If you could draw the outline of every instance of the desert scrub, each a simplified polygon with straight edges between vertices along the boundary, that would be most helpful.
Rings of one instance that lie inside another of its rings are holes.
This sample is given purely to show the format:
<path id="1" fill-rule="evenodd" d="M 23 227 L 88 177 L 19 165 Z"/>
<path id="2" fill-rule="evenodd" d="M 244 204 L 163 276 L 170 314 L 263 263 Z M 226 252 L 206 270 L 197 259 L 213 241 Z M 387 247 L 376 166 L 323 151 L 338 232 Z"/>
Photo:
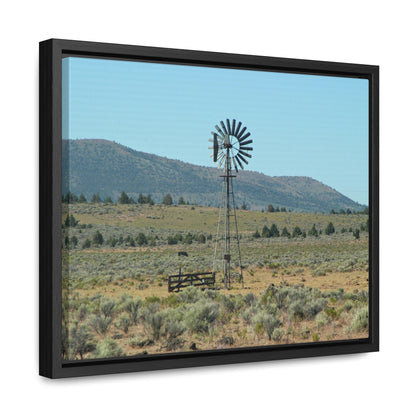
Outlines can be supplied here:
<path id="1" fill-rule="evenodd" d="M 360 308 L 355 314 L 350 325 L 350 330 L 353 331 L 359 331 L 364 330 L 368 328 L 369 313 L 368 306 L 367 306 Z"/>
<path id="2" fill-rule="evenodd" d="M 123 330 L 123 332 L 127 334 L 130 326 L 131 325 L 131 321 L 128 314 L 126 313 L 122 313 L 119 318 L 118 324 L 117 326 Z"/>
<path id="3" fill-rule="evenodd" d="M 76 359 L 78 356 L 82 360 L 85 354 L 94 350 L 94 345 L 92 342 L 92 338 L 85 324 L 79 324 L 78 322 L 74 322 L 71 326 L 69 332 L 69 336 L 68 345 L 69 349 L 68 354 L 68 358 L 72 359 Z"/>
<path id="4" fill-rule="evenodd" d="M 325 305 L 325 301 L 321 299 L 312 300 L 307 299 L 303 300 L 296 300 L 290 305 L 288 310 L 290 318 L 293 319 L 303 320 L 304 319 L 311 319 L 316 316 L 318 312 L 322 311 Z"/>
<path id="5" fill-rule="evenodd" d="M 166 349 L 169 351 L 180 349 L 183 345 L 185 341 L 179 337 L 187 330 L 185 326 L 182 322 L 174 320 L 166 323 L 164 331 L 164 335 L 166 338 L 167 343 L 166 344 Z"/>
<path id="6" fill-rule="evenodd" d="M 346 300 L 348 301 L 345 301 L 344 306 L 343 305 L 344 310 L 348 312 L 349 311 L 354 307 L 354 303 L 350 300 Z"/>
<path id="7" fill-rule="evenodd" d="M 135 298 L 134 300 L 132 299 L 128 299 L 124 304 L 124 309 L 128 314 L 130 322 L 134 325 L 138 324 L 139 315 L 139 311 L 140 309 L 143 304 L 143 302 L 141 298 Z"/>
<path id="8" fill-rule="evenodd" d="M 179 298 L 181 302 L 189 304 L 190 303 L 194 303 L 196 302 L 203 297 L 203 294 L 201 290 L 194 286 L 190 286 L 186 288 L 183 291 L 178 294 L 178 298 Z"/>
<path id="9" fill-rule="evenodd" d="M 316 323 L 319 329 L 331 323 L 331 319 L 325 312 L 321 311 L 316 315 L 315 320 Z"/>
<path id="10" fill-rule="evenodd" d="M 256 333 L 258 336 L 258 328 L 261 328 L 265 330 L 268 336 L 268 339 L 271 340 L 272 336 L 274 330 L 283 325 L 279 318 L 271 314 L 264 311 L 262 311 L 253 316 L 252 322 Z"/>
<path id="11" fill-rule="evenodd" d="M 217 319 L 219 315 L 219 307 L 218 303 L 210 302 L 212 301 L 202 299 L 197 302 L 189 307 L 185 315 L 185 321 L 189 329 L 194 332 L 199 333 L 207 333 L 211 327 Z"/>
<path id="12" fill-rule="evenodd" d="M 107 317 L 101 314 L 95 314 L 97 315 L 93 315 L 90 319 L 90 326 L 100 335 L 106 335 L 111 324 L 113 320 L 113 318 L 111 317 Z"/>
<path id="13" fill-rule="evenodd" d="M 105 338 L 105 339 L 98 342 L 95 350 L 93 354 L 94 358 L 106 358 L 119 357 L 123 355 L 123 351 L 121 347 L 118 345 L 116 341 L 110 338 Z"/>
<path id="14" fill-rule="evenodd" d="M 279 328 L 275 328 L 273 331 L 272 336 L 271 335 L 272 340 L 276 341 L 277 342 L 281 341 L 281 340 L 285 334 L 285 330 Z"/>

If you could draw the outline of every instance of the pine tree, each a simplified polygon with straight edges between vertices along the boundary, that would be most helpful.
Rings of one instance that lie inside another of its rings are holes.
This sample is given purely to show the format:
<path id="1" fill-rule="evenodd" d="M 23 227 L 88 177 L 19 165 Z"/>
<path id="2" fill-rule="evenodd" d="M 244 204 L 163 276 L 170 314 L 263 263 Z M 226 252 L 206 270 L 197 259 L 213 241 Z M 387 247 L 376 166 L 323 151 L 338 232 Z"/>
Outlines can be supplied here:
<path id="1" fill-rule="evenodd" d="M 91 240 L 87 238 L 84 242 L 82 246 L 83 249 L 88 248 L 92 247 L 91 246 Z"/>
<path id="2" fill-rule="evenodd" d="M 311 236 L 318 237 L 318 232 L 314 223 L 312 227 L 308 232 L 308 235 Z"/>
<path id="3" fill-rule="evenodd" d="M 82 203 L 86 203 L 87 201 L 87 200 L 83 193 L 81 193 L 79 198 L 78 202 Z"/>
<path id="4" fill-rule="evenodd" d="M 276 224 L 273 223 L 270 228 L 270 233 L 271 237 L 279 237 L 280 235 L 280 233 L 276 225 Z"/>
<path id="5" fill-rule="evenodd" d="M 260 238 L 261 236 L 258 230 L 257 229 L 253 235 L 254 238 Z"/>
<path id="6" fill-rule="evenodd" d="M 94 194 L 91 199 L 91 203 L 98 203 L 102 202 L 100 197 L 99 193 L 95 194 Z"/>
<path id="7" fill-rule="evenodd" d="M 295 238 L 302 235 L 302 230 L 297 226 L 295 226 L 292 232 L 292 237 Z"/>
<path id="8" fill-rule="evenodd" d="M 67 215 L 67 216 L 64 222 L 64 226 L 68 228 L 69 227 L 75 227 L 79 222 L 79 221 L 75 219 L 75 217 L 71 214 L 72 215 Z"/>
<path id="9" fill-rule="evenodd" d="M 150 194 L 148 194 L 145 199 L 145 203 L 147 203 L 151 205 L 154 205 L 154 201 L 152 199 Z"/>
<path id="10" fill-rule="evenodd" d="M 185 237 L 184 239 L 184 243 L 187 244 L 192 244 L 193 240 L 193 238 L 192 234 L 188 233 Z"/>
<path id="11" fill-rule="evenodd" d="M 129 204 L 129 198 L 125 191 L 122 191 L 120 196 L 118 200 L 118 203 L 121 204 Z"/>
<path id="12" fill-rule="evenodd" d="M 185 201 L 182 196 L 181 196 L 178 201 L 178 205 L 185 205 Z"/>
<path id="13" fill-rule="evenodd" d="M 172 205 L 173 201 L 173 200 L 170 194 L 167 194 L 164 198 L 162 202 L 162 204 L 167 205 Z"/>
<path id="14" fill-rule="evenodd" d="M 137 244 L 140 246 L 142 246 L 148 244 L 148 240 L 144 233 L 139 233 L 136 239 Z"/>
<path id="15" fill-rule="evenodd" d="M 198 237 L 198 243 L 200 243 L 204 244 L 206 241 L 206 236 L 205 238 L 204 234 L 200 234 Z"/>
<path id="16" fill-rule="evenodd" d="M 325 234 L 328 235 L 335 233 L 335 229 L 334 226 L 332 222 L 331 223 L 330 221 L 325 229 Z"/>
<path id="17" fill-rule="evenodd" d="M 271 236 L 270 231 L 270 230 L 265 224 L 264 227 L 263 227 L 261 236 L 264 238 L 269 238 Z"/>
<path id="18" fill-rule="evenodd" d="M 242 210 L 247 210 L 247 207 L 245 202 L 244 202 L 241 207 Z"/>
<path id="19" fill-rule="evenodd" d="M 98 231 L 97 230 L 93 237 L 93 243 L 97 245 L 102 245 L 104 241 L 102 234 Z"/>
<path id="20" fill-rule="evenodd" d="M 282 231 L 281 236 L 284 237 L 290 238 L 290 234 L 286 227 L 284 227 Z"/>
<path id="21" fill-rule="evenodd" d="M 269 204 L 267 210 L 269 212 L 275 212 L 275 210 L 272 204 Z"/>

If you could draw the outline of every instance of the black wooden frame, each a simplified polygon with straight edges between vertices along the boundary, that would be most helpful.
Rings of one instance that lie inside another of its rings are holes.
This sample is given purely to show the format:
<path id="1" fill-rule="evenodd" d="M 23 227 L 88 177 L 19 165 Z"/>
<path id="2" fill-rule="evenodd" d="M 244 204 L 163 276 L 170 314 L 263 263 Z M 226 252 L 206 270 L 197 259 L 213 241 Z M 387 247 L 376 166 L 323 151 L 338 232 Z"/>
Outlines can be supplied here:
<path id="1" fill-rule="evenodd" d="M 39 125 L 40 159 L 40 249 L 39 366 L 40 375 L 52 378 L 82 376 L 224 364 L 378 351 L 379 347 L 379 67 L 376 66 L 220 53 L 136 46 L 51 39 L 40 43 L 40 121 Z M 61 168 L 62 136 L 62 97 L 61 92 L 62 74 L 61 63 L 64 56 L 77 56 L 180 64 L 294 73 L 362 78 L 369 80 L 369 195 L 370 222 L 369 263 L 370 306 L 369 337 L 364 339 L 231 349 L 222 350 L 165 354 L 148 356 L 66 362 L 61 361 Z"/>

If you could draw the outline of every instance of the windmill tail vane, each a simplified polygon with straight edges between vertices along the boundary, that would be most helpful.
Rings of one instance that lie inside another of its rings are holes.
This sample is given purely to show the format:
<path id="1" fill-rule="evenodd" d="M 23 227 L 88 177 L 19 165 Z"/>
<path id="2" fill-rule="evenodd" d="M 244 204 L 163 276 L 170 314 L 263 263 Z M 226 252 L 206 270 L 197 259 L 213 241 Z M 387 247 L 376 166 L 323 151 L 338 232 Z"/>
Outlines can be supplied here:
<path id="1" fill-rule="evenodd" d="M 218 168 L 224 170 L 224 174 L 219 176 L 223 177 L 222 197 L 220 207 L 216 241 L 214 255 L 213 269 L 215 270 L 218 261 L 222 263 L 224 275 L 224 287 L 229 289 L 231 285 L 232 275 L 232 251 L 236 251 L 239 269 L 239 278 L 244 288 L 243 271 L 239 239 L 233 184 L 233 179 L 237 176 L 232 174 L 233 169 L 237 174 L 239 169 L 243 170 L 248 163 L 247 159 L 252 157 L 250 153 L 253 149 L 250 145 L 253 141 L 250 137 L 250 132 L 247 132 L 247 127 L 243 126 L 241 121 L 237 123 L 235 119 L 226 119 L 226 122 L 220 121 L 219 125 L 215 125 L 215 131 L 211 131 L 212 137 L 208 140 L 213 144 L 208 148 L 213 151 L 211 155 L 214 163 L 218 163 Z M 217 261 L 217 255 L 221 251 L 221 257 Z M 231 230 L 235 227 L 235 231 L 233 236 Z M 236 240 L 233 248 L 232 246 L 232 240 Z M 222 241 L 222 247 L 218 250 L 219 246 Z M 234 226 L 230 225 L 234 222 Z"/>

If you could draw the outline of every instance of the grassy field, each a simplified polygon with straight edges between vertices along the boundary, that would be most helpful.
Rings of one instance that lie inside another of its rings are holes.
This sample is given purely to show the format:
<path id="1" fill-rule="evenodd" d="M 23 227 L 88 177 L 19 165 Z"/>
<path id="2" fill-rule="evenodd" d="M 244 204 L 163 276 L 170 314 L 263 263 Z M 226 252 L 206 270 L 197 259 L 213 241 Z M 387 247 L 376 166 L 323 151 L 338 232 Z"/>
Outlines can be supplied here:
<path id="1" fill-rule="evenodd" d="M 237 347 L 359 338 L 368 337 L 368 233 L 366 229 L 367 216 L 362 214 L 340 215 L 306 213 L 237 211 L 242 261 L 244 268 L 244 286 L 235 278 L 229 291 L 222 289 L 222 273 L 217 273 L 218 290 L 202 290 L 191 288 L 177 294 L 168 293 L 167 282 L 169 274 L 176 274 L 180 266 L 183 272 L 212 271 L 219 209 L 207 207 L 183 206 L 97 204 L 67 204 L 63 217 L 63 355 L 65 359 L 78 359 Z M 291 234 L 296 226 L 304 232 L 304 237 L 289 238 L 285 237 L 255 238 L 253 233 L 273 224 L 282 232 L 285 226 Z M 331 221 L 336 231 L 328 236 L 324 231 Z M 319 234 L 315 237 L 307 234 L 314 225 Z M 189 257 L 178 257 L 178 251 L 186 251 Z M 238 266 L 233 254 L 234 267 Z"/>

